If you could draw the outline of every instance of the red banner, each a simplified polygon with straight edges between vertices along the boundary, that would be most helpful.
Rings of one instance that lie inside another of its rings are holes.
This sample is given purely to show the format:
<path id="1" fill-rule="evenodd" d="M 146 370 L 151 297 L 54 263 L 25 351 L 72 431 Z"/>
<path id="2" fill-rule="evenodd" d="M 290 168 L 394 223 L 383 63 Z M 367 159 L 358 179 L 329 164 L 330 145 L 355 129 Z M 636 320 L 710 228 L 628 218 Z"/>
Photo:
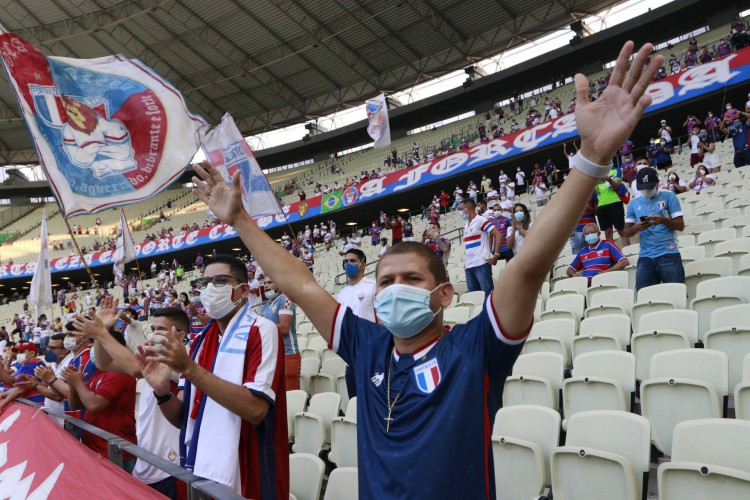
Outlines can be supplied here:
<path id="1" fill-rule="evenodd" d="M 105 458 L 99 456 L 79 442 L 43 412 L 19 403 L 14 403 L 7 407 L 0 417 L 0 498 L 43 500 L 97 498 L 126 499 L 164 499 L 164 496 L 137 480 Z"/>

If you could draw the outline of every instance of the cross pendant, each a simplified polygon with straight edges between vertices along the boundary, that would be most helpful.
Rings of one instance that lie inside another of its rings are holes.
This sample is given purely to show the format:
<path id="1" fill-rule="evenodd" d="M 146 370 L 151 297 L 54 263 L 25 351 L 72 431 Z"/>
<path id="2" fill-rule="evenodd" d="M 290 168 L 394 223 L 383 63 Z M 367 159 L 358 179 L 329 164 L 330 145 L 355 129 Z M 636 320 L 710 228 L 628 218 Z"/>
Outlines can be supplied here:
<path id="1" fill-rule="evenodd" d="M 395 419 L 391 418 L 391 411 L 389 408 L 388 415 L 388 416 L 383 419 L 387 422 L 386 431 L 387 432 L 389 432 L 390 422 L 394 420 Z"/>

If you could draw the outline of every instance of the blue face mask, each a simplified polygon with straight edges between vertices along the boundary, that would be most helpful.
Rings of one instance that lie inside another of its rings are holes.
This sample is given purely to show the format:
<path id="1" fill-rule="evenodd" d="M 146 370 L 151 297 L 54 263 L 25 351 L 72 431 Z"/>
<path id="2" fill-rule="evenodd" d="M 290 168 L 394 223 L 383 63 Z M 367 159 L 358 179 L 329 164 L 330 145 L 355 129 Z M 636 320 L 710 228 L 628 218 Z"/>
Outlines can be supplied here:
<path id="1" fill-rule="evenodd" d="M 57 361 L 57 355 L 51 350 L 47 350 L 47 351 L 44 358 L 47 363 L 56 363 Z"/>
<path id="2" fill-rule="evenodd" d="M 462 219 L 467 220 L 469 219 L 469 215 L 466 213 L 462 211 L 460 212 L 459 212 Z"/>
<path id="3" fill-rule="evenodd" d="M 423 331 L 438 313 L 432 311 L 429 306 L 431 293 L 438 289 L 442 284 L 432 290 L 428 290 L 408 285 L 395 284 L 387 287 L 378 294 L 375 299 L 375 309 L 378 320 L 394 335 L 401 338 L 411 338 Z"/>
<path id="4" fill-rule="evenodd" d="M 741 122 L 736 122 L 738 123 L 734 123 L 734 128 L 738 130 L 741 129 L 742 125 Z"/>
<path id="5" fill-rule="evenodd" d="M 277 291 L 275 290 L 266 290 L 265 293 L 265 297 L 270 300 L 273 300 L 277 295 Z"/>
<path id="6" fill-rule="evenodd" d="M 599 239 L 599 235 L 596 233 L 591 233 L 584 235 L 584 240 L 585 240 L 587 244 L 592 245 L 596 243 Z"/>
<path id="7" fill-rule="evenodd" d="M 514 218 L 519 222 L 523 222 L 525 219 L 525 213 L 523 212 L 515 212 L 514 214 Z"/>
<path id="8" fill-rule="evenodd" d="M 345 273 L 348 278 L 352 278 L 356 277 L 360 270 L 360 266 L 357 264 L 352 262 L 348 262 L 344 264 L 344 269 Z"/>
<path id="9" fill-rule="evenodd" d="M 192 296 L 190 299 L 191 302 L 194 303 L 201 303 L 201 299 L 200 296 Z"/>

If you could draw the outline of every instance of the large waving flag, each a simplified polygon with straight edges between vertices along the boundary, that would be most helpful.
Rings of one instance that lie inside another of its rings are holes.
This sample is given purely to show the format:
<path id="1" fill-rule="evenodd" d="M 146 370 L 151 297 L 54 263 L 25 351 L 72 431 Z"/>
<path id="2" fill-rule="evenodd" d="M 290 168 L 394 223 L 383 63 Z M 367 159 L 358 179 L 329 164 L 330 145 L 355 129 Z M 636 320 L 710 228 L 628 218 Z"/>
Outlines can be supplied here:
<path id="1" fill-rule="evenodd" d="M 138 60 L 118 55 L 86 60 L 46 56 L 26 41 L 12 34 L 1 34 L 0 39 L 0 54 L 26 123 L 30 131 L 42 166 L 65 217 L 97 212 L 110 207 L 141 201 L 157 194 L 181 175 L 200 145 L 200 136 L 206 125 L 203 119 L 189 113 L 182 96 L 172 85 Z"/>
<path id="2" fill-rule="evenodd" d="M 374 146 L 376 148 L 388 147 L 391 143 L 391 138 L 386 99 L 383 93 L 374 98 L 366 101 L 366 110 L 369 124 L 368 125 L 367 131 L 371 138 L 375 141 Z"/>
<path id="3" fill-rule="evenodd" d="M 136 257 L 135 245 L 123 209 L 121 209 L 117 237 L 116 250 L 113 259 L 114 262 L 113 271 L 115 278 L 115 283 L 119 286 L 125 285 L 124 274 L 125 264 L 134 261 Z"/>
<path id="4" fill-rule="evenodd" d="M 29 292 L 28 302 L 35 307 L 35 315 L 37 316 L 48 306 L 52 304 L 51 272 L 49 262 L 47 222 L 46 214 L 43 210 L 40 229 L 40 250 L 37 263 L 30 287 Z"/>
<path id="5" fill-rule="evenodd" d="M 241 183 L 243 206 L 252 218 L 278 214 L 283 214 L 275 194 L 246 141 L 243 137 L 230 114 L 226 113 L 218 126 L 207 134 L 202 143 L 202 147 L 208 160 L 224 177 L 227 182 L 231 182 L 231 177 L 239 169 L 241 173 Z"/>

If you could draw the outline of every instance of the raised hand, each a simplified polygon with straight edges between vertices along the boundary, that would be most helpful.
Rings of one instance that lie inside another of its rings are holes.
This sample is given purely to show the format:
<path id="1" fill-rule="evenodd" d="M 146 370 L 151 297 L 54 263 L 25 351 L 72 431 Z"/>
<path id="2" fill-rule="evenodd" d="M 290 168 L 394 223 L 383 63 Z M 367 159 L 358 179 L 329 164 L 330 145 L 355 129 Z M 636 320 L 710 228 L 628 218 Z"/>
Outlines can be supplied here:
<path id="1" fill-rule="evenodd" d="M 118 313 L 117 308 L 120 300 L 110 295 L 102 299 L 99 309 L 95 316 L 99 318 L 105 329 L 108 329 L 115 325 L 118 319 Z"/>
<path id="2" fill-rule="evenodd" d="M 92 319 L 88 319 L 77 313 L 72 320 L 75 329 L 72 333 L 77 336 L 82 336 L 88 338 L 99 338 L 108 334 L 108 328 L 96 313 L 93 315 Z M 115 314 L 114 318 L 115 322 L 117 318 Z M 112 318 L 107 316 L 108 320 Z"/>
<path id="3" fill-rule="evenodd" d="M 25 392 L 33 390 L 37 382 L 34 376 L 28 375 L 21 375 L 18 380 L 14 385 L 14 387 L 19 389 Z"/>
<path id="4" fill-rule="evenodd" d="M 189 366 L 193 361 L 186 351 L 184 343 L 180 340 L 176 328 L 173 326 L 171 331 L 154 335 L 148 345 L 145 346 L 145 351 L 148 356 L 144 359 L 148 362 L 156 362 L 161 363 L 180 373 L 185 373 Z"/>
<path id="5" fill-rule="evenodd" d="M 53 380 L 55 376 L 54 372 L 51 367 L 47 366 L 40 366 L 42 365 L 36 367 L 34 371 L 34 375 L 41 380 L 46 384 L 49 384 Z"/>
<path id="6" fill-rule="evenodd" d="M 588 79 L 582 74 L 575 75 L 576 97 L 577 103 L 575 112 L 578 131 L 581 137 L 581 152 L 587 159 L 600 165 L 609 165 L 613 154 L 629 136 L 642 116 L 645 110 L 651 103 L 651 97 L 644 92 L 664 60 L 663 56 L 655 55 L 649 65 L 644 66 L 653 49 L 653 45 L 647 43 L 638 51 L 628 70 L 629 59 L 635 44 L 629 40 L 623 47 L 618 57 L 608 85 L 601 97 L 594 102 L 589 102 Z"/>
<path id="7" fill-rule="evenodd" d="M 222 175 L 209 162 L 205 161 L 200 164 L 194 164 L 193 168 L 200 178 L 193 176 L 192 181 L 198 186 L 191 191 L 197 198 L 206 203 L 212 212 L 224 223 L 232 225 L 237 215 L 244 211 L 241 198 L 240 179 L 240 172 L 238 171 L 233 175 L 231 186 L 226 183 Z"/>
<path id="8" fill-rule="evenodd" d="M 72 386 L 78 382 L 82 382 L 82 376 L 76 367 L 69 365 L 62 369 L 60 377 L 69 385 Z"/>
<path id="9" fill-rule="evenodd" d="M 153 361 L 147 361 L 149 354 L 145 349 L 143 345 L 139 345 L 137 355 L 143 366 L 141 373 L 146 381 L 157 394 L 164 395 L 170 390 L 170 382 L 172 374 L 172 370 L 167 365 Z"/>

